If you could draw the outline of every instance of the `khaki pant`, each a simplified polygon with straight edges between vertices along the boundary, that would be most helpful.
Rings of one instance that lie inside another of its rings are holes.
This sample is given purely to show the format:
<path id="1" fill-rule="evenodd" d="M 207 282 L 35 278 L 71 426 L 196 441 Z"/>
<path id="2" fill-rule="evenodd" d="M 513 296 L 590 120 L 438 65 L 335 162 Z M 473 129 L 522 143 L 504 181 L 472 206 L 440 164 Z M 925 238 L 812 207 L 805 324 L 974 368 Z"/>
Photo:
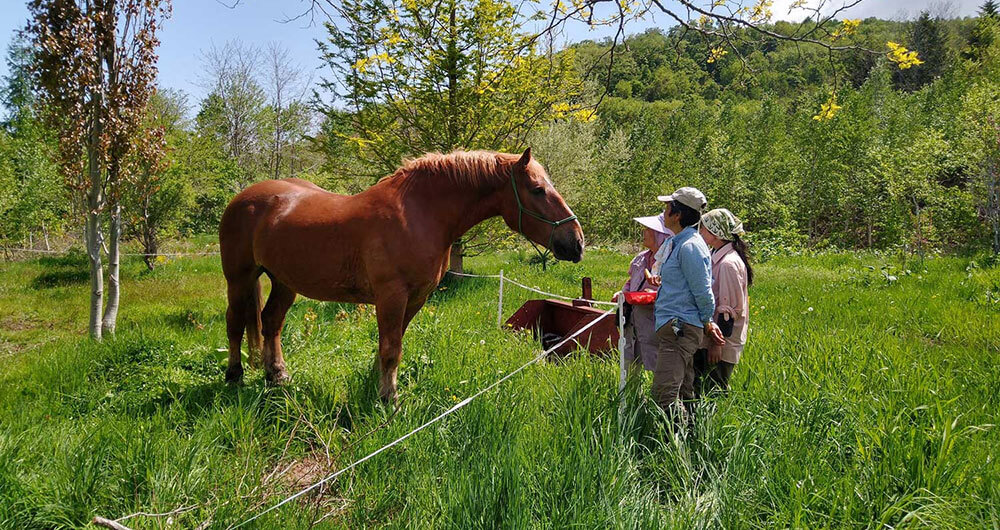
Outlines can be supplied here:
<path id="1" fill-rule="evenodd" d="M 703 329 L 686 323 L 681 323 L 681 335 L 675 335 L 673 327 L 668 323 L 657 330 L 658 348 L 652 386 L 652 397 L 663 410 L 669 410 L 677 400 L 694 400 L 694 378 L 693 355 L 700 345 L 704 334 Z"/>

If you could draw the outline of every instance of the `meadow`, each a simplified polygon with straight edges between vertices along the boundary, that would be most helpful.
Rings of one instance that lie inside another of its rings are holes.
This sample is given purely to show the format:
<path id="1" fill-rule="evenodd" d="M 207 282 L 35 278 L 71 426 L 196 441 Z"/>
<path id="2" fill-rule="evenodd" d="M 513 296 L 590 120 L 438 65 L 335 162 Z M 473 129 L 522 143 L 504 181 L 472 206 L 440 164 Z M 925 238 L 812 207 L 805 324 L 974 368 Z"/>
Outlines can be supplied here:
<path id="1" fill-rule="evenodd" d="M 435 425 L 307 495 L 246 526 L 253 528 L 913 528 L 1000 528 L 1000 433 L 997 428 L 1000 390 L 1000 269 L 955 256 L 907 260 L 893 254 L 842 254 L 777 257 L 759 265 L 751 297 L 750 339 L 729 396 L 702 403 L 694 432 L 674 437 L 648 397 L 648 381 L 634 381 L 619 394 L 617 358 L 600 359 L 580 352 L 558 362 L 540 362 Z M 86 339 L 87 265 L 83 255 L 0 263 L 0 529 L 79 528 L 96 515 L 113 519 L 138 512 L 175 514 L 123 520 L 131 528 L 228 528 L 402 435 L 532 358 L 541 350 L 529 335 L 498 329 L 496 280 L 448 278 L 412 323 L 405 339 L 398 408 L 378 402 L 373 365 L 377 331 L 372 308 L 297 299 L 285 326 L 284 347 L 293 381 L 280 389 L 264 385 L 261 372 L 250 370 L 242 386 L 224 384 L 224 285 L 217 256 L 169 259 L 151 273 L 136 259 L 123 266 L 123 301 L 117 336 L 100 344 Z M 622 284 L 629 255 L 593 248 L 580 265 L 560 263 L 543 271 L 518 252 L 470 258 L 466 270 L 484 275 L 498 272 L 552 292 L 576 295 L 581 276 L 593 276 L 595 297 L 607 299 Z M 505 291 L 505 315 L 533 295 L 514 288 Z"/>

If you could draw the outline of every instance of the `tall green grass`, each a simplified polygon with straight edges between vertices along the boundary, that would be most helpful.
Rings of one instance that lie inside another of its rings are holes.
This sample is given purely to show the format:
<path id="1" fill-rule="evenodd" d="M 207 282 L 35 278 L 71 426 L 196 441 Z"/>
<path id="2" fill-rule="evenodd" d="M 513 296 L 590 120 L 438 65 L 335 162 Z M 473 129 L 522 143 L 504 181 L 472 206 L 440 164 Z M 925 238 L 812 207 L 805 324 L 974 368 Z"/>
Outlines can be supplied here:
<path id="1" fill-rule="evenodd" d="M 648 381 L 635 381 L 619 396 L 617 360 L 575 354 L 566 360 L 537 364 L 455 414 L 298 501 L 290 503 L 248 526 L 261 528 L 335 528 L 661 528 L 866 527 L 1000 528 L 1000 437 L 996 429 L 1000 391 L 1000 271 L 953 257 L 903 264 L 883 257 L 844 255 L 780 258 L 761 265 L 751 296 L 751 336 L 728 398 L 703 403 L 694 433 L 673 437 L 648 398 Z M 212 528 L 225 528 L 388 443 L 530 359 L 540 350 L 528 335 L 496 329 L 496 281 L 448 278 L 406 333 L 398 410 L 378 402 L 372 363 L 378 334 L 371 309 L 300 299 L 289 313 L 283 340 L 293 383 L 281 388 L 266 388 L 259 372 L 249 371 L 244 386 L 224 385 L 224 286 L 217 258 L 176 259 L 148 274 L 137 260 L 125 263 L 122 316 L 118 336 L 99 345 L 85 339 L 86 262 L 74 256 L 0 265 L 0 528 L 81 528 L 92 518 L 191 508 L 170 518 L 134 517 L 124 523 L 134 528 L 190 528 L 210 520 Z M 544 272 L 514 253 L 468 260 L 472 272 L 505 274 L 550 291 L 576 295 L 581 276 L 593 276 L 596 296 L 607 298 L 620 286 L 629 257 L 592 250 L 581 265 L 559 264 Z M 505 315 L 534 295 L 511 288 L 505 292 Z"/>

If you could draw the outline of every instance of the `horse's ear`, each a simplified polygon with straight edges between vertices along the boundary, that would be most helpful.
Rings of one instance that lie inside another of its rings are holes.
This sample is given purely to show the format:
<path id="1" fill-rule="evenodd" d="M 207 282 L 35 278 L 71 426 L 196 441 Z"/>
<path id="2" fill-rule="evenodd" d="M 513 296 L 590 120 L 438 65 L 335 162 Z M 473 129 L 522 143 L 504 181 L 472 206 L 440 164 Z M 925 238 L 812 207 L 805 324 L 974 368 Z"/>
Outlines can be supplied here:
<path id="1" fill-rule="evenodd" d="M 531 147 L 527 147 L 520 158 L 517 163 L 520 167 L 526 167 L 531 159 Z"/>

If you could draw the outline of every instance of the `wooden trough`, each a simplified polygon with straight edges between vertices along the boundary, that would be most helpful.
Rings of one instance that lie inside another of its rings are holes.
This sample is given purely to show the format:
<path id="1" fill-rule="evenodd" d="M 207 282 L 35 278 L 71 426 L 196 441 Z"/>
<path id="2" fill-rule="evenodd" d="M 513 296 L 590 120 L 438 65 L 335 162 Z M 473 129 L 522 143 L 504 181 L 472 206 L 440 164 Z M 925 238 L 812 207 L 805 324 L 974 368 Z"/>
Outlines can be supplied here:
<path id="1" fill-rule="evenodd" d="M 538 299 L 526 301 L 505 323 L 514 330 L 531 329 L 534 336 L 546 350 L 602 315 L 605 312 L 595 308 L 587 301 L 592 299 L 591 279 L 587 277 L 582 280 L 582 298 L 570 302 L 548 299 Z M 616 319 L 613 314 L 607 316 L 595 325 L 553 351 L 557 355 L 566 355 L 578 348 L 583 348 L 594 354 L 605 354 L 616 349 L 619 338 Z"/>

